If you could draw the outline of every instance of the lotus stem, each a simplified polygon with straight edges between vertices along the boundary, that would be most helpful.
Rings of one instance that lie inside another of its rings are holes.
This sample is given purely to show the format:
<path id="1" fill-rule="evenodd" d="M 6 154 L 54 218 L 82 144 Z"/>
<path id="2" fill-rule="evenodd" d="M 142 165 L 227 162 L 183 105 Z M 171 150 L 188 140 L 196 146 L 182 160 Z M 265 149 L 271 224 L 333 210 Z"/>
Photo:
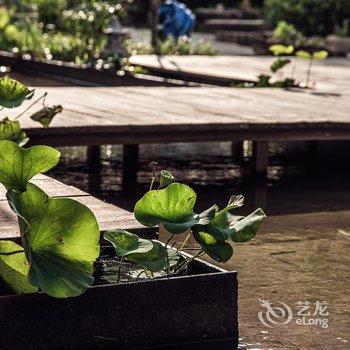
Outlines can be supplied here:
<path id="1" fill-rule="evenodd" d="M 180 246 L 179 251 L 183 250 L 184 248 L 191 236 L 192 232 L 190 231 L 181 245 L 181 248 Z"/>
<path id="2" fill-rule="evenodd" d="M 118 276 L 117 283 L 120 283 L 121 277 L 121 270 L 123 262 L 124 257 L 121 257 L 120 260 L 118 270 Z"/>
<path id="3" fill-rule="evenodd" d="M 47 95 L 47 92 L 45 92 L 45 93 L 31 104 L 23 111 L 18 115 L 15 118 L 15 120 L 17 120 L 23 115 L 37 103 L 42 99 L 43 99 L 43 106 Z"/>

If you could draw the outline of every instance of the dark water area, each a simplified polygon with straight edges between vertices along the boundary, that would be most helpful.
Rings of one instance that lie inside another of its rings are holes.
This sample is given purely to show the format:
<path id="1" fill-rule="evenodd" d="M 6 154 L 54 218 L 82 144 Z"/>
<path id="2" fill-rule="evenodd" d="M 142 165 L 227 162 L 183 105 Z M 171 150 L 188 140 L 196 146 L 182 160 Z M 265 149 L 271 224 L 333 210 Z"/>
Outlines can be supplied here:
<path id="1" fill-rule="evenodd" d="M 318 152 L 310 151 L 308 143 L 273 144 L 270 148 L 270 156 L 267 183 L 257 183 L 251 175 L 250 166 L 250 144 L 245 143 L 243 160 L 238 162 L 232 159 L 231 144 L 226 142 L 220 143 L 190 143 L 141 145 L 137 188 L 134 193 L 122 191 L 122 146 L 102 146 L 101 172 L 92 171 L 86 163 L 86 147 L 61 148 L 62 156 L 60 164 L 51 174 L 57 179 L 67 184 L 77 187 L 111 203 L 115 204 L 128 210 L 132 210 L 135 202 L 149 187 L 152 172 L 148 165 L 153 161 L 159 163 L 159 170 L 166 169 L 173 173 L 176 179 L 193 187 L 198 194 L 197 209 L 205 209 L 215 203 L 224 206 L 232 194 L 243 194 L 246 198 L 246 212 L 257 205 L 262 205 L 269 215 L 281 215 L 286 214 L 344 210 L 350 209 L 350 144 L 345 142 L 321 143 Z M 266 189 L 266 203 L 258 198 Z"/>

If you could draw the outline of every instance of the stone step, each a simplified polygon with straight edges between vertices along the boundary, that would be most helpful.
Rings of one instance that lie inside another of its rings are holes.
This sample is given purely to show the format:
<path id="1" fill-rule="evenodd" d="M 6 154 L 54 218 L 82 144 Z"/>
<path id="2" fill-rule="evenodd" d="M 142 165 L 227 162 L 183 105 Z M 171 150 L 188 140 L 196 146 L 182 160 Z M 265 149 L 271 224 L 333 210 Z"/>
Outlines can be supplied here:
<path id="1" fill-rule="evenodd" d="M 260 13 L 255 10 L 249 10 L 245 11 L 235 8 L 227 8 L 223 9 L 211 8 L 198 8 L 194 11 L 197 17 L 197 22 L 201 23 L 206 20 L 211 19 L 255 19 L 260 18 Z"/>
<path id="2" fill-rule="evenodd" d="M 273 34 L 269 31 L 234 31 L 222 30 L 216 32 L 216 38 L 218 41 L 231 42 L 236 43 L 242 45 L 251 46 L 257 43 L 265 43 L 267 39 Z"/>
<path id="3" fill-rule="evenodd" d="M 260 19 L 209 19 L 204 22 L 205 28 L 209 30 L 222 30 L 243 31 L 262 31 L 266 30 L 266 25 L 264 20 Z"/>

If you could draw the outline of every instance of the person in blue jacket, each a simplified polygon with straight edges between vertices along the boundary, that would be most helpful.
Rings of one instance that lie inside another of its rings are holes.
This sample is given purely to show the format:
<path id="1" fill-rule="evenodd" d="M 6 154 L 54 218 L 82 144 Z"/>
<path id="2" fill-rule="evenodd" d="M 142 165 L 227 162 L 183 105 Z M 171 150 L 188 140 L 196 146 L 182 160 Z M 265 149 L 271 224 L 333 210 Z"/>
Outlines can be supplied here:
<path id="1" fill-rule="evenodd" d="M 159 18 L 162 28 L 163 35 L 168 36 L 172 36 L 176 39 L 182 36 L 190 37 L 194 29 L 196 22 L 196 18 L 192 11 L 183 4 L 175 0 L 166 0 L 161 3 L 158 10 Z"/>

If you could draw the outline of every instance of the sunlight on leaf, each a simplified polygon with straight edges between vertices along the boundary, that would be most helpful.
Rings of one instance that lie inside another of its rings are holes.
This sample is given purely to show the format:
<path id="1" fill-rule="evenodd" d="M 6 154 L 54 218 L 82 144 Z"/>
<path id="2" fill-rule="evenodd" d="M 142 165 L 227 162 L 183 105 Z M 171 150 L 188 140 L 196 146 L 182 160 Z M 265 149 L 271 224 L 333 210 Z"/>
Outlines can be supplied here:
<path id="1" fill-rule="evenodd" d="M 20 106 L 26 98 L 28 100 L 32 98 L 34 94 L 34 90 L 29 90 L 27 86 L 13 79 L 6 75 L 0 79 L 0 106 L 7 108 L 12 108 Z"/>
<path id="2" fill-rule="evenodd" d="M 196 194 L 189 186 L 178 183 L 171 183 L 166 188 L 158 190 L 153 190 L 146 193 L 136 204 L 134 210 L 135 217 L 139 222 L 148 227 L 153 227 L 157 225 L 162 224 L 167 231 L 174 234 L 182 233 L 191 227 L 196 224 L 205 224 L 209 223 L 209 219 L 205 215 L 195 214 L 193 210 L 196 200 Z"/>
<path id="3" fill-rule="evenodd" d="M 60 152 L 48 146 L 33 146 L 24 150 L 17 144 L 13 142 L 4 140 L 5 141 L 0 141 L 0 182 L 9 190 L 13 190 L 21 192 L 26 190 L 27 183 L 34 175 L 45 172 L 53 168 L 59 162 Z"/>
<path id="4" fill-rule="evenodd" d="M 269 47 L 269 49 L 275 56 L 286 55 L 290 55 L 294 52 L 294 48 L 292 45 L 284 46 L 286 45 L 276 44 Z"/>
<path id="5" fill-rule="evenodd" d="M 35 293 L 38 289 L 30 284 L 27 277 L 29 269 L 29 264 L 25 256 L 23 248 L 19 245 L 11 241 L 0 241 L 0 276 L 6 285 L 9 289 L 17 294 L 28 293 Z M 14 252 L 18 253 L 12 254 Z M 19 253 L 19 251 L 23 251 Z"/>
<path id="6" fill-rule="evenodd" d="M 16 120 L 11 120 L 7 118 L 4 118 L 4 119 L 0 121 L 0 141 L 5 140 L 12 141 L 22 146 L 29 140 L 27 137 L 26 133 L 21 129 L 20 123 Z"/>
<path id="7" fill-rule="evenodd" d="M 313 54 L 313 58 L 316 60 L 323 60 L 327 58 L 328 56 L 328 52 L 324 50 L 320 50 L 322 51 L 314 52 Z"/>
<path id="8" fill-rule="evenodd" d="M 312 56 L 310 55 L 312 54 L 304 50 L 300 50 L 296 52 L 296 56 L 303 59 L 311 59 Z"/>
<path id="9" fill-rule="evenodd" d="M 27 190 L 22 193 L 8 192 L 7 196 L 12 209 L 18 214 L 22 234 L 24 234 L 26 245 L 25 249 L 26 255 L 30 262 L 30 268 L 28 278 L 29 282 L 51 296 L 58 298 L 64 298 L 77 296 L 83 293 L 93 282 L 93 264 L 99 255 L 99 227 L 95 217 L 91 210 L 84 205 L 70 198 L 49 198 L 45 192 L 33 184 L 28 183 Z"/>

